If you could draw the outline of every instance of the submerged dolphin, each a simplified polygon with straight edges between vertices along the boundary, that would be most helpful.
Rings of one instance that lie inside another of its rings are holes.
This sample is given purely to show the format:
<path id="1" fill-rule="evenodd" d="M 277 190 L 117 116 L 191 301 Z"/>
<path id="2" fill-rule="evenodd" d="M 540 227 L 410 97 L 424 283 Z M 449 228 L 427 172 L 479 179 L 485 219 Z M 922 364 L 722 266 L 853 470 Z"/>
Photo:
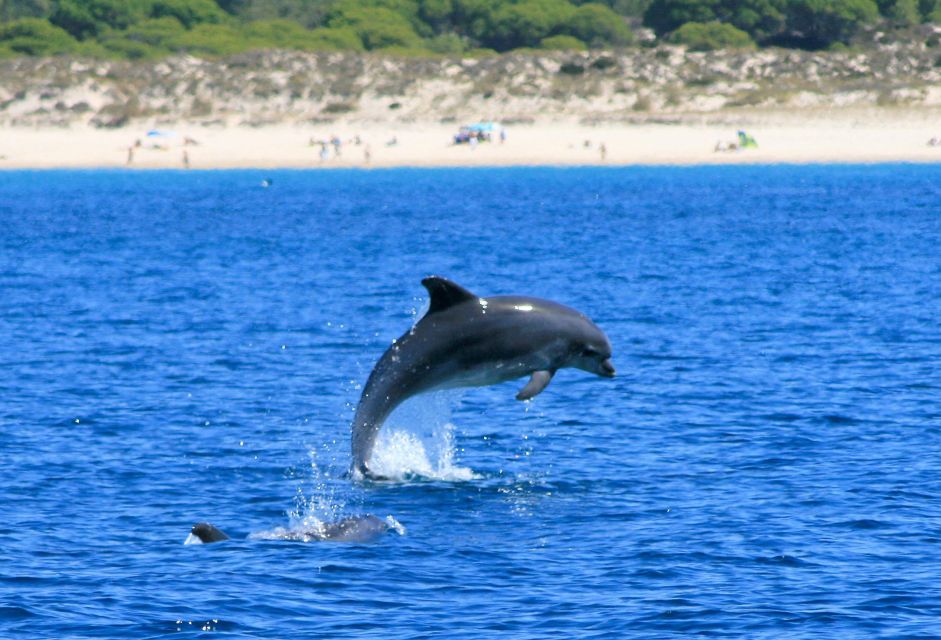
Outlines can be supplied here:
<path id="1" fill-rule="evenodd" d="M 283 540 L 310 541 L 329 541 L 363 543 L 372 542 L 391 530 L 404 535 L 404 527 L 389 515 L 385 520 L 373 515 L 360 515 L 348 517 L 332 523 L 324 523 L 317 527 L 301 530 L 276 530 L 272 537 Z M 228 540 L 231 538 L 218 528 L 206 522 L 200 522 L 193 526 L 184 544 L 206 544 Z M 265 539 L 270 539 L 273 534 L 265 534 Z"/>
<path id="2" fill-rule="evenodd" d="M 429 391 L 459 387 L 485 386 L 531 375 L 531 379 L 515 397 L 519 400 L 528 400 L 543 391 L 559 368 L 574 367 L 605 377 L 614 377 L 615 370 L 610 360 L 611 346 L 605 334 L 587 317 L 574 309 L 543 299 L 515 296 L 479 297 L 448 279 L 432 276 L 421 281 L 430 294 L 429 310 L 414 327 L 392 344 L 375 366 L 363 391 L 352 425 L 352 475 L 370 477 L 369 461 L 381 426 L 394 409 L 409 397 Z"/>

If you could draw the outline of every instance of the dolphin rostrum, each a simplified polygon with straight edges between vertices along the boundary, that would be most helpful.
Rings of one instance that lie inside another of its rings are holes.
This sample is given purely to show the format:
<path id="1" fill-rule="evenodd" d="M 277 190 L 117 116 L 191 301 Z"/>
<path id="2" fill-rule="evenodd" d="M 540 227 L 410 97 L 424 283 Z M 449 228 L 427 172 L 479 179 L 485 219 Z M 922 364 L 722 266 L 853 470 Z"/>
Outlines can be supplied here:
<path id="1" fill-rule="evenodd" d="M 573 309 L 548 300 L 517 296 L 480 297 L 450 280 L 435 276 L 421 280 L 430 295 L 429 309 L 419 322 L 392 344 L 375 366 L 365 386 L 352 423 L 352 474 L 356 477 L 371 475 L 369 463 L 380 428 L 395 408 L 413 395 L 440 389 L 491 385 L 525 376 L 532 376 L 515 398 L 526 401 L 542 392 L 559 368 L 574 367 L 605 377 L 614 377 L 615 370 L 610 360 L 612 351 L 607 337 L 588 317 Z"/>

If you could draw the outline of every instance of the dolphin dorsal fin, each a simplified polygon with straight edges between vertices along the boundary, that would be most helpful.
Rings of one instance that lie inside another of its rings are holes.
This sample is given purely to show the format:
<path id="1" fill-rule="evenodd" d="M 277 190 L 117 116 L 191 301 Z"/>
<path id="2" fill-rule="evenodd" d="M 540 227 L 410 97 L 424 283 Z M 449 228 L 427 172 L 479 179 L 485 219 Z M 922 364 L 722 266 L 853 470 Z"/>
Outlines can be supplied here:
<path id="1" fill-rule="evenodd" d="M 434 313 L 448 308 L 452 306 L 466 301 L 479 299 L 478 297 L 466 289 L 448 279 L 437 276 L 430 276 L 422 280 L 423 286 L 428 290 L 430 297 L 430 304 L 428 313 Z"/>

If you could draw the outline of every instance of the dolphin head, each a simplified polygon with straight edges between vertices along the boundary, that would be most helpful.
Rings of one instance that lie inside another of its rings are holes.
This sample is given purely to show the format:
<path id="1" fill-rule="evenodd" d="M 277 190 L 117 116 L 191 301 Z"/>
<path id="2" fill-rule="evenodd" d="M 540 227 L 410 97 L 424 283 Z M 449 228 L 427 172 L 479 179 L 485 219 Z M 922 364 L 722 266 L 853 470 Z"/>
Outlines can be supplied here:
<path id="1" fill-rule="evenodd" d="M 610 359 L 612 355 L 612 349 L 609 341 L 605 334 L 592 322 L 586 317 L 572 337 L 568 365 L 603 377 L 611 378 L 615 376 L 616 371 Z"/>
<path id="2" fill-rule="evenodd" d="M 184 544 L 197 544 L 201 543 L 205 544 L 227 540 L 229 539 L 229 536 L 219 529 L 212 525 L 206 522 L 200 522 L 193 526 L 190 534 Z"/>

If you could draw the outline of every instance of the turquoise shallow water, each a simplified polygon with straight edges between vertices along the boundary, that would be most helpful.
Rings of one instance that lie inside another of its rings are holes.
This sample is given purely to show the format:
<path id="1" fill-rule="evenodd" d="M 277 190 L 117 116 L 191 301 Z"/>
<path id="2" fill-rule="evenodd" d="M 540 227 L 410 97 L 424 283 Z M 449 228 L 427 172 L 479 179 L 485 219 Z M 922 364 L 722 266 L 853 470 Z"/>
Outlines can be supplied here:
<path id="1" fill-rule="evenodd" d="M 0 174 L 0 631 L 3 637 L 390 637 L 400 638 L 933 637 L 941 636 L 938 551 L 941 540 L 941 334 L 941 167 L 878 166 L 223 172 L 9 172 Z M 444 274 L 483 295 L 514 293 L 552 298 L 588 313 L 609 334 L 619 375 L 613 382 L 566 370 L 529 406 L 512 400 L 523 382 L 417 399 L 395 415 L 379 448 L 395 482 L 357 486 L 346 479 L 351 413 L 374 361 L 423 311 L 422 276 Z M 407 531 L 366 545 L 283 541 L 273 533 L 363 512 L 395 517 Z M 234 540 L 206 547 L 182 545 L 191 524 L 206 519 L 228 531 Z"/>

